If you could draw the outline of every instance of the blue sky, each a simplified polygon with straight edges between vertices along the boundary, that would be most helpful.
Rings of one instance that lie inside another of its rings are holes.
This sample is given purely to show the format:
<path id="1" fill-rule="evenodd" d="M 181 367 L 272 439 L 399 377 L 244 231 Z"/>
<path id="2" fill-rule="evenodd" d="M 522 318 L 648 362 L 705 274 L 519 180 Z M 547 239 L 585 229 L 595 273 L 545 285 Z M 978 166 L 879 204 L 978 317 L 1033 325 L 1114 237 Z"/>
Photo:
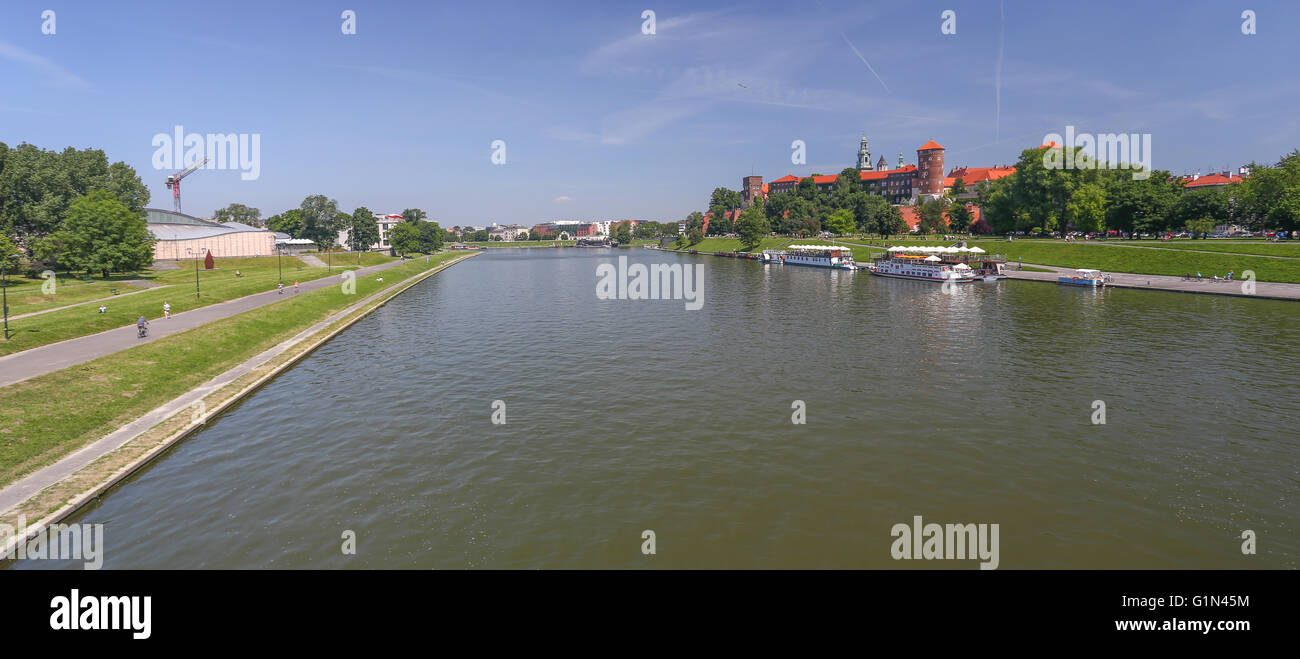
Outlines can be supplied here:
<path id="1" fill-rule="evenodd" d="M 1300 3 L 1288 1 L 1072 2 L 1006 0 L 749 2 L 352 2 L 80 2 L 7 0 L 0 10 L 0 141 L 58 149 L 96 147 L 133 166 L 151 188 L 151 206 L 171 207 L 151 141 L 161 132 L 260 134 L 260 177 L 244 182 L 237 171 L 200 171 L 184 181 L 184 209 L 203 217 L 233 201 L 256 206 L 267 216 L 297 205 L 309 194 L 329 194 L 346 210 L 364 205 L 378 212 L 420 206 L 445 225 L 631 218 L 675 220 L 703 207 L 715 186 L 739 189 L 741 175 L 830 174 L 853 165 L 859 136 L 868 136 L 874 158 L 915 163 L 915 148 L 932 138 L 947 148 L 947 166 L 1012 164 L 1021 150 L 1072 124 L 1079 133 L 1151 133 L 1154 168 L 1184 173 L 1273 160 L 1300 145 L 1300 79 L 1293 66 L 1300 35 Z M 1257 35 L 1242 35 L 1242 9 L 1256 11 Z M 956 11 L 957 34 L 940 34 L 941 12 Z M 807 165 L 791 165 L 792 140 L 807 144 Z M 356 35 L 341 34 L 344 9 L 356 11 Z M 41 34 L 41 12 L 55 11 L 56 34 Z M 493 140 L 506 142 L 506 164 L 491 163 Z M 656 12 L 656 35 L 641 34 L 645 9 Z"/>

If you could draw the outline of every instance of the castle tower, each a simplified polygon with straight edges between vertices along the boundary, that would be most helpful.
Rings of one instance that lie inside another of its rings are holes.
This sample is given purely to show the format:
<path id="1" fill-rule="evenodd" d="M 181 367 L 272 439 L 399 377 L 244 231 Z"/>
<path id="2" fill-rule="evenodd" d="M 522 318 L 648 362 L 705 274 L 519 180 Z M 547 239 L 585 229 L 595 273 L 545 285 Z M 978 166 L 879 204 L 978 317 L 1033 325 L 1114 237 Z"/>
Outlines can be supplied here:
<path id="1" fill-rule="evenodd" d="M 869 171 L 871 168 L 871 161 L 867 138 L 865 136 L 861 138 L 858 154 L 857 169 Z"/>
<path id="2" fill-rule="evenodd" d="M 899 152 L 898 163 L 898 169 L 902 169 L 904 166 L 903 152 Z"/>
<path id="3" fill-rule="evenodd" d="M 936 197 L 942 194 L 944 173 L 944 147 L 931 140 L 917 150 L 918 175 L 917 182 L 918 194 L 923 197 Z"/>
<path id="4" fill-rule="evenodd" d="M 755 199 L 762 196 L 762 189 L 763 185 L 762 176 L 749 176 L 742 178 L 741 197 L 742 195 L 742 207 L 747 208 L 751 206 Z"/>
<path id="5" fill-rule="evenodd" d="M 877 171 L 887 171 L 887 164 L 882 154 L 877 163 L 876 167 Z"/>

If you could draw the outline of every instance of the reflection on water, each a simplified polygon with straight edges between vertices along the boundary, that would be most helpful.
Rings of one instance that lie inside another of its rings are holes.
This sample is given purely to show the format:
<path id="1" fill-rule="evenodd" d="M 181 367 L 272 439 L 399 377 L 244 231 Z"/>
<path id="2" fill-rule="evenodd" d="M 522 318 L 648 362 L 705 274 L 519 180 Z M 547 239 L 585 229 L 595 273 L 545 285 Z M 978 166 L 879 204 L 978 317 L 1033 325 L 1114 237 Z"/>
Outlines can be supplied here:
<path id="1" fill-rule="evenodd" d="M 945 295 L 937 285 L 844 272 L 644 251 L 532 249 L 489 252 L 428 279 L 346 331 L 78 518 L 106 525 L 106 566 L 195 568 L 734 567 L 976 568 L 973 562 L 893 561 L 889 528 L 916 515 L 937 523 L 998 523 L 1001 528 L 1001 568 L 1296 568 L 1297 417 L 1296 304 L 1115 289 L 1096 291 L 1029 282 L 973 283 Z M 596 265 L 622 254 L 634 261 L 705 263 L 705 308 L 687 312 L 680 301 L 596 300 Z M 1244 528 L 1259 534 L 1258 556 L 1239 553 Z M 357 532 L 358 553 L 347 557 L 339 550 L 344 529 Z M 658 554 L 639 553 L 643 529 L 657 532 Z M 491 424 L 491 401 L 506 401 L 508 424 Z M 807 403 L 807 425 L 791 424 L 791 401 Z M 1090 423 L 1095 399 L 1107 405 L 1107 424 Z"/>

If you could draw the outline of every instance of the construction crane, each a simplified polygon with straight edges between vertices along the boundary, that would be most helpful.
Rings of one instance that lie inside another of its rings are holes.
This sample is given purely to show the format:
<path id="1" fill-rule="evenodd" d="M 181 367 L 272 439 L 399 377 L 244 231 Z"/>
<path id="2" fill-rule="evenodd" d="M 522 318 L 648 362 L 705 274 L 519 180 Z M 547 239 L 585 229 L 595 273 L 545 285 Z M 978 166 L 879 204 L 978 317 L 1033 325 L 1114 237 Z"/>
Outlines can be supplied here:
<path id="1" fill-rule="evenodd" d="M 167 176 L 165 182 L 167 188 L 173 190 L 174 210 L 177 213 L 181 213 L 180 183 L 183 178 L 191 174 L 204 166 L 211 158 L 204 158 L 203 160 L 175 174 Z"/>

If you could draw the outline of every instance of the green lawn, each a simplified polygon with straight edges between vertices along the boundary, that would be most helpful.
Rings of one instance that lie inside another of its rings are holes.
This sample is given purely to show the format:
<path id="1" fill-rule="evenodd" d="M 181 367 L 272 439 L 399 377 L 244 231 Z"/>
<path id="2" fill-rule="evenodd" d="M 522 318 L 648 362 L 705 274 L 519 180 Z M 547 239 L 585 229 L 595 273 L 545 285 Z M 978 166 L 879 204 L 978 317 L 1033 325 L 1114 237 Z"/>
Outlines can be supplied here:
<path id="1" fill-rule="evenodd" d="M 1001 240 L 978 240 L 970 242 L 993 254 L 1004 254 L 1010 262 L 1015 263 L 1018 257 L 1027 263 L 1075 268 L 1094 268 L 1109 272 L 1116 272 L 1180 276 L 1186 273 L 1200 272 L 1206 276 L 1216 275 L 1223 276 L 1232 269 L 1239 279 L 1245 270 L 1253 270 L 1256 278 L 1261 281 L 1300 283 L 1300 260 L 1277 259 L 1226 252 L 1219 254 L 1206 254 L 1177 249 L 1130 249 L 1100 246 L 1086 242 L 1072 243 L 1052 241 L 1019 240 L 1012 242 Z M 936 244 L 909 240 L 893 244 Z"/>
<path id="2" fill-rule="evenodd" d="M 274 289 L 279 280 L 282 266 L 285 285 L 291 287 L 294 281 L 308 281 L 327 276 L 338 270 L 357 268 L 354 262 L 331 268 L 306 267 L 299 259 L 285 256 L 281 265 L 275 257 L 218 260 L 216 269 L 211 271 L 199 270 L 199 297 L 195 295 L 195 273 L 192 269 L 168 270 L 149 272 L 142 277 L 166 287 L 106 301 L 107 313 L 97 313 L 98 304 L 89 304 L 10 321 L 11 340 L 0 342 L 0 356 L 51 343 L 130 325 L 142 314 L 151 320 L 162 316 L 162 305 L 170 302 L 173 314 L 203 306 Z M 53 296 L 41 296 L 39 283 L 29 282 L 16 294 L 10 290 L 10 314 L 15 315 L 45 308 L 54 308 L 78 302 L 59 287 Z M 135 289 L 119 283 L 115 284 L 121 292 Z M 79 292 L 75 282 L 68 291 L 73 293 Z M 16 297 L 26 302 L 15 304 Z M 237 269 L 242 277 L 234 276 Z"/>
<path id="3" fill-rule="evenodd" d="M 358 260 L 358 253 L 311 253 L 307 255 L 316 257 L 330 265 L 350 265 L 356 268 Z M 361 252 L 360 257 L 360 266 L 364 267 L 386 263 L 398 259 L 384 252 Z"/>
<path id="4" fill-rule="evenodd" d="M 356 295 L 345 295 L 337 285 L 323 288 L 172 336 L 0 389 L 0 485 L 6 484 L 114 430 L 362 298 L 463 254 L 434 255 L 427 266 L 422 258 L 384 272 L 384 283 L 370 276 L 356 279 Z"/>
<path id="5" fill-rule="evenodd" d="M 1178 239 L 1167 243 L 1159 241 L 1128 241 L 1118 240 L 1081 242 L 1080 245 L 1117 247 L 1147 247 L 1163 249 L 1204 251 L 1285 257 L 1300 258 L 1300 243 L 1270 243 L 1266 242 L 1244 243 L 1225 243 L 1212 240 L 1198 240 Z"/>

